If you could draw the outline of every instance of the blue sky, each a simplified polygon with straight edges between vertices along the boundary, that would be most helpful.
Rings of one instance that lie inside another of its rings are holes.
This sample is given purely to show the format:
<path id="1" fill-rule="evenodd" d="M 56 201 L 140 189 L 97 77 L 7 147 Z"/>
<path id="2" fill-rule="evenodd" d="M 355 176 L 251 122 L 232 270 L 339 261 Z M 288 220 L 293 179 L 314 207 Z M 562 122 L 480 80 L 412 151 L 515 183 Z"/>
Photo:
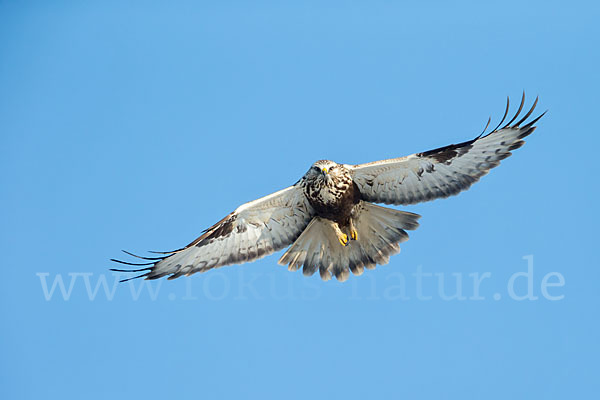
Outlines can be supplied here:
<path id="1" fill-rule="evenodd" d="M 0 285 L 0 398 L 290 398 L 582 398 L 599 392 L 598 258 L 595 253 L 598 219 L 596 208 L 598 131 L 599 7 L 595 2 L 392 2 L 282 2 L 0 1 L 0 130 L 2 279 Z M 342 284 L 304 277 L 275 264 L 280 253 L 256 262 L 178 280 L 117 284 L 109 261 L 123 248 L 138 252 L 179 248 L 239 205 L 294 183 L 316 159 L 326 158 L 351 164 L 399 156 L 473 138 L 482 130 L 490 114 L 496 122 L 503 114 L 507 94 L 516 103 L 524 89 L 530 102 L 539 94 L 539 111 L 549 110 L 525 145 L 470 190 L 454 198 L 401 208 L 422 214 L 421 226 L 388 265 Z M 462 298 L 450 298 L 460 282 Z M 478 294 L 474 293 L 474 279 L 482 279 Z"/>

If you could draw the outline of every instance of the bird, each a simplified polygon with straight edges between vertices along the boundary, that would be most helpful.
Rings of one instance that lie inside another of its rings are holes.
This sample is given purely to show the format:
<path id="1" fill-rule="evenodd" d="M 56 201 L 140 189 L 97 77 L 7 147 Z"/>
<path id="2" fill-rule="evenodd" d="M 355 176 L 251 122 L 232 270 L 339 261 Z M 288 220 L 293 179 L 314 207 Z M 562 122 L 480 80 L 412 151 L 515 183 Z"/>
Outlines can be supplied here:
<path id="1" fill-rule="evenodd" d="M 312 276 L 317 270 L 324 281 L 334 277 L 339 281 L 346 281 L 350 275 L 361 275 L 364 271 L 389 262 L 390 257 L 400 251 L 399 244 L 409 239 L 408 231 L 415 230 L 419 225 L 420 215 L 383 206 L 375 203 L 390 205 L 409 205 L 455 195 L 469 188 L 515 150 L 524 144 L 524 138 L 534 132 L 536 123 L 546 112 L 530 120 L 538 101 L 537 97 L 526 114 L 517 121 L 524 107 L 525 97 L 524 92 L 519 107 L 512 119 L 503 125 L 508 115 L 510 102 L 508 97 L 504 115 L 498 125 L 486 134 L 491 118 L 480 135 L 470 140 L 407 156 L 355 165 L 342 164 L 329 160 L 317 160 L 295 184 L 262 198 L 244 204 L 204 231 L 200 236 L 184 247 L 169 252 L 153 252 L 156 257 L 144 257 L 122 250 L 127 254 L 143 261 L 134 263 L 115 259 L 110 261 L 143 268 L 129 269 L 112 268 L 111 271 L 137 273 L 121 281 L 139 278 L 154 279 L 165 277 L 172 279 L 229 265 L 254 261 L 290 246 L 277 262 L 292 271 L 302 270 L 304 276 Z"/>

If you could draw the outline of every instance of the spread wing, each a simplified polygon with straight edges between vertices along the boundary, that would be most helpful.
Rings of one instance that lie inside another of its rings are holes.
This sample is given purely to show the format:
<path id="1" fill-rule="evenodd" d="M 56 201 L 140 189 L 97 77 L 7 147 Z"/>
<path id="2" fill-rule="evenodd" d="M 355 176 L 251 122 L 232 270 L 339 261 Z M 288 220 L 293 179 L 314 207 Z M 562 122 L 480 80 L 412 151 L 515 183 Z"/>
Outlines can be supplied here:
<path id="1" fill-rule="evenodd" d="M 516 114 L 507 124 L 500 128 L 508 113 L 509 105 L 508 100 L 504 116 L 498 126 L 488 134 L 463 143 L 446 146 L 433 150 L 404 157 L 351 166 L 354 181 L 358 186 L 364 200 L 380 203 L 403 205 L 412 204 L 455 195 L 468 188 L 500 163 L 500 161 L 510 156 L 511 152 L 524 144 L 523 138 L 531 134 L 535 129 L 534 125 L 545 113 L 522 126 L 535 109 L 537 98 L 531 108 L 522 119 L 515 122 L 523 108 L 525 96 L 523 95 L 520 106 Z"/>
<path id="2" fill-rule="evenodd" d="M 299 183 L 257 200 L 244 204 L 207 230 L 198 238 L 183 248 L 170 252 L 163 253 L 162 257 L 140 257 L 127 252 L 125 253 L 151 262 L 135 264 L 117 260 L 112 260 L 123 264 L 144 266 L 144 268 L 132 270 L 111 269 L 120 272 L 145 272 L 131 279 L 142 277 L 154 279 L 169 275 L 169 279 L 204 271 L 226 265 L 252 261 L 263 257 L 292 244 L 309 223 L 314 213 L 305 196 Z"/>

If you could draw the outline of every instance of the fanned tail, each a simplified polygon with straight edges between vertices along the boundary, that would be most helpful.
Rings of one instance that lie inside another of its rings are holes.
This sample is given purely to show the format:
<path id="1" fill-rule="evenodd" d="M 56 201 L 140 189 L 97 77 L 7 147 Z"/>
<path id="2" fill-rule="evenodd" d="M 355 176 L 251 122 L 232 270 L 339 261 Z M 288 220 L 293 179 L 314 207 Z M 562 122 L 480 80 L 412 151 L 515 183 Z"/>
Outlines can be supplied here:
<path id="1" fill-rule="evenodd" d="M 377 264 L 381 265 L 388 264 L 390 256 L 400 251 L 399 243 L 406 241 L 409 237 L 405 230 L 415 230 L 419 225 L 417 221 L 421 217 L 417 214 L 392 209 L 361 201 L 355 206 L 353 219 L 355 228 L 358 234 L 358 240 L 348 242 L 348 246 L 342 246 L 338 240 L 332 221 L 319 217 L 315 217 L 300 236 L 280 259 L 279 264 L 288 265 L 288 270 L 297 270 L 302 266 L 304 275 L 309 276 L 319 270 L 322 280 L 329 280 L 333 274 L 338 281 L 345 281 L 350 276 L 350 270 L 355 276 L 363 273 L 365 267 L 369 269 L 375 268 Z"/>

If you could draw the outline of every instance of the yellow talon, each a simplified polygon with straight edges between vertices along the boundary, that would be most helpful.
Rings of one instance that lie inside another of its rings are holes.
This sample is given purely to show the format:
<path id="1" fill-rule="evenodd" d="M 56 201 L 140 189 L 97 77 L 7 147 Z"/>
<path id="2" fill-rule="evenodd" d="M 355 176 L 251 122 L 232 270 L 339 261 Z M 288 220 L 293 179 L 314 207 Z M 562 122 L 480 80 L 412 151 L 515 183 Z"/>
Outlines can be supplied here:
<path id="1" fill-rule="evenodd" d="M 352 240 L 357 240 L 358 238 L 358 234 L 356 230 L 352 229 L 351 232 L 351 236 Z"/>
<path id="2" fill-rule="evenodd" d="M 339 242 L 344 246 L 346 246 L 348 242 L 348 236 L 345 234 L 341 234 L 343 235 L 339 236 Z"/>

